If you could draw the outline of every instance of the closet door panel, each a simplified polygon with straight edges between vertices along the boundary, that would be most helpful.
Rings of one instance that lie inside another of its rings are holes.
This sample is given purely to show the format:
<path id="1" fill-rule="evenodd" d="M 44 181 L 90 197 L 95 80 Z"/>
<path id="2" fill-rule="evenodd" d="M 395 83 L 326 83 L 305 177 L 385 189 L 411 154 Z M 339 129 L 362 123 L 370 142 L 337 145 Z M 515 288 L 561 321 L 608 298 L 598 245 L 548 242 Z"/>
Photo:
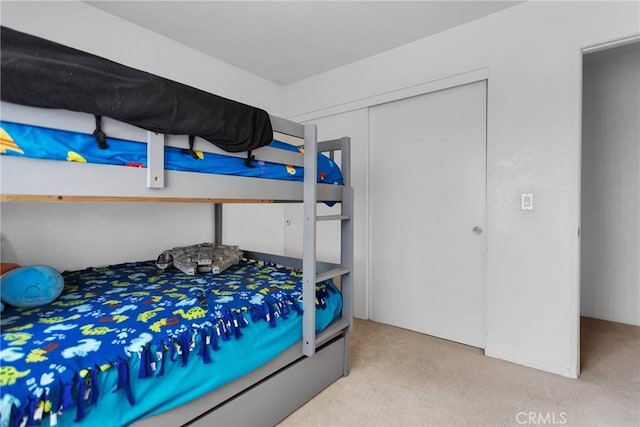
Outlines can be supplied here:
<path id="1" fill-rule="evenodd" d="M 486 120 L 486 81 L 474 83 L 376 106 L 370 109 L 370 257 L 371 285 L 370 316 L 374 320 L 479 347 L 485 344 L 485 276 Z"/>

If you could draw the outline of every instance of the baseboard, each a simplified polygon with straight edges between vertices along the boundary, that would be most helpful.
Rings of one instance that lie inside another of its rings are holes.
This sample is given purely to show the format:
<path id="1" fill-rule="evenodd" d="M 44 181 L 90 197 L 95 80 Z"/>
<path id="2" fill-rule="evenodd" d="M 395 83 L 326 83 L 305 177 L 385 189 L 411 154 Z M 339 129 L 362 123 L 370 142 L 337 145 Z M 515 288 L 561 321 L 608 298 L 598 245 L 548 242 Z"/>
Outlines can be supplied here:
<path id="1" fill-rule="evenodd" d="M 556 374 L 566 377 L 574 379 L 578 377 L 578 373 L 573 371 L 570 367 L 565 367 L 534 360 L 515 355 L 493 350 L 489 348 L 485 348 L 485 355 L 491 357 L 507 361 L 513 363 L 532 368 Z"/>

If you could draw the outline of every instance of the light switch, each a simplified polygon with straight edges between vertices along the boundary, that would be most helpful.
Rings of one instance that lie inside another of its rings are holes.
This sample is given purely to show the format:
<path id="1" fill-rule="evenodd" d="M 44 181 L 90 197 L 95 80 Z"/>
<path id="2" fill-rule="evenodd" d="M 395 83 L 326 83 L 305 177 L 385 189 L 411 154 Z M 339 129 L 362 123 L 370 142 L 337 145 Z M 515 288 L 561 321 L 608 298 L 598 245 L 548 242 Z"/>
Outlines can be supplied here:
<path id="1" fill-rule="evenodd" d="M 533 194 L 531 193 L 522 193 L 521 196 L 521 209 L 524 210 L 533 210 Z"/>

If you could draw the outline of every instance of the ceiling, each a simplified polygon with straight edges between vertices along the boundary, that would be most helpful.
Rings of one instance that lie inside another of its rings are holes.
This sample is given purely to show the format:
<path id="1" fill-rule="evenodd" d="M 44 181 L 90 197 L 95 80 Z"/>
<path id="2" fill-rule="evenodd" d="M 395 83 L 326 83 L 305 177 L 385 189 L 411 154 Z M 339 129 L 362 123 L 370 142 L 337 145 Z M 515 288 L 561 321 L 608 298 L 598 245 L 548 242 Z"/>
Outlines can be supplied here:
<path id="1" fill-rule="evenodd" d="M 280 85 L 285 85 L 376 54 L 488 15 L 517 4 L 522 1 L 86 1 L 90 5 L 117 16 Z"/>

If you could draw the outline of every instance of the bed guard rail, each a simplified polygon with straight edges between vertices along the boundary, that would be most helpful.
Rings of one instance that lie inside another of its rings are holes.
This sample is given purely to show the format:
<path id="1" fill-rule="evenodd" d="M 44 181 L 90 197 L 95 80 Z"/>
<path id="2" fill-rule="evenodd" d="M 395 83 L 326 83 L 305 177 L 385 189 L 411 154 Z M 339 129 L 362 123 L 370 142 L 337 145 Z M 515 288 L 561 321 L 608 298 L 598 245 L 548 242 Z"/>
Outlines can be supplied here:
<path id="1" fill-rule="evenodd" d="M 102 129 L 110 137 L 146 143 L 148 167 L 142 169 L 132 168 L 120 172 L 116 179 L 109 173 L 108 166 L 94 165 L 91 170 L 67 165 L 47 165 L 46 169 L 38 169 L 23 180 L 9 179 L 29 167 L 35 160 L 24 158 L 3 159 L 2 200 L 35 201 L 130 201 L 221 202 L 234 200 L 250 202 L 298 202 L 302 200 L 303 192 L 300 183 L 285 181 L 262 182 L 260 186 L 254 186 L 254 178 L 218 176 L 213 184 L 208 177 L 184 176 L 178 172 L 169 175 L 164 168 L 164 147 L 189 148 L 188 137 L 184 135 L 167 135 L 154 133 L 122 122 L 104 117 L 102 121 Z M 0 119 L 5 121 L 91 134 L 95 124 L 95 117 L 85 113 L 63 110 L 39 108 L 4 102 L 0 102 Z M 257 160 L 303 167 L 304 156 L 300 153 L 265 146 L 251 151 Z M 302 141 L 305 127 L 299 123 L 271 116 L 273 130 L 279 134 L 291 136 Z M 195 150 L 246 158 L 247 153 L 229 153 L 203 140 L 195 138 Z M 343 191 L 331 184 L 320 184 L 317 196 L 322 200 L 339 200 Z M 52 174 L 61 177 L 54 183 L 46 178 Z M 78 189 L 78 181 L 87 184 Z M 130 185 L 139 181 L 141 185 Z"/>
<path id="2" fill-rule="evenodd" d="M 108 137 L 139 142 L 147 143 L 147 188 L 165 188 L 164 169 L 164 146 L 189 149 L 188 137 L 184 135 L 167 135 L 150 131 L 106 117 L 102 117 L 102 129 Z M 0 120 L 50 128 L 91 134 L 94 130 L 95 117 L 87 113 L 58 109 L 39 108 L 0 101 Z M 281 150 L 265 146 L 251 151 L 256 160 L 287 164 L 295 166 L 303 166 L 302 156 L 298 153 Z M 301 124 L 274 116 L 270 116 L 272 127 L 275 132 L 302 139 L 304 135 L 304 128 Z M 226 151 L 196 136 L 194 147 L 200 151 L 234 157 L 247 158 L 247 152 L 234 153 Z"/>

